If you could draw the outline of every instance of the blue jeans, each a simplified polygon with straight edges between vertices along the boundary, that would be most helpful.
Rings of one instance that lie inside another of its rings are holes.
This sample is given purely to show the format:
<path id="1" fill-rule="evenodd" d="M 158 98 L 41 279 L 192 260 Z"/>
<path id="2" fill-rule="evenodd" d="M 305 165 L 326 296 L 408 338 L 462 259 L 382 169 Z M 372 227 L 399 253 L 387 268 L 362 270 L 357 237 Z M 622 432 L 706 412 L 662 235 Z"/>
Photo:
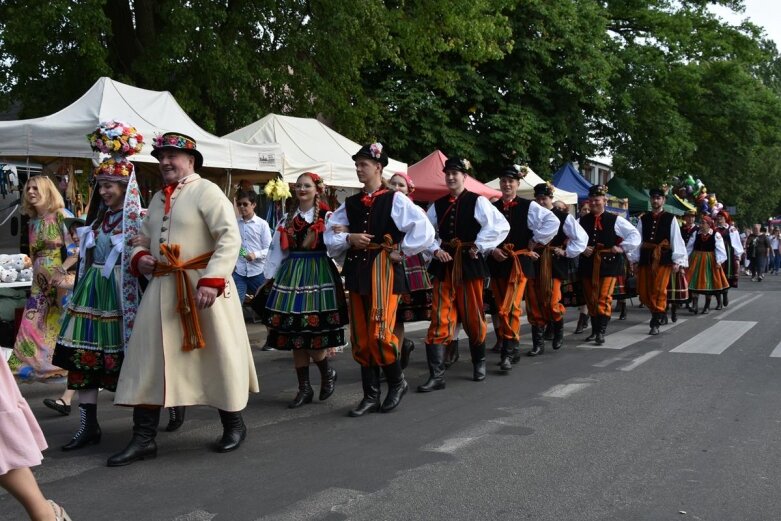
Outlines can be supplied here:
<path id="1" fill-rule="evenodd" d="M 236 291 L 241 303 L 243 304 L 248 291 L 254 296 L 260 287 L 262 287 L 265 281 L 265 277 L 262 273 L 255 276 L 243 276 L 233 272 L 233 278 L 236 289 Z"/>
<path id="2" fill-rule="evenodd" d="M 773 267 L 775 272 L 778 272 L 781 268 L 781 253 L 778 251 L 774 251 L 774 262 Z"/>

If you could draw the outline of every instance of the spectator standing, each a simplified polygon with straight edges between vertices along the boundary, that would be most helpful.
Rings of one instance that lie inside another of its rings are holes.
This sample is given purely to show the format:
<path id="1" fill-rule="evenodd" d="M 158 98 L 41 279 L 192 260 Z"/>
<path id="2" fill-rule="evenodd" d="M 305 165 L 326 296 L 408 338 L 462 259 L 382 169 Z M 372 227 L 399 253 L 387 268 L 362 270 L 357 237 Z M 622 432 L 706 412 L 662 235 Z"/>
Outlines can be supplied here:
<path id="1" fill-rule="evenodd" d="M 253 297 L 265 281 L 264 268 L 272 240 L 270 228 L 266 221 L 255 214 L 257 196 L 254 191 L 239 191 L 236 197 L 236 204 L 239 212 L 238 225 L 242 243 L 238 260 L 233 273 L 233 278 L 239 302 L 243 303 L 248 291 Z"/>
<path id="2" fill-rule="evenodd" d="M 755 277 L 757 282 L 762 281 L 768 268 L 768 261 L 771 257 L 772 253 L 771 241 L 767 233 L 767 228 L 763 226 L 759 230 L 759 234 L 755 241 L 755 269 L 752 275 L 753 279 Z"/>
<path id="3" fill-rule="evenodd" d="M 773 257 L 772 272 L 773 275 L 777 275 L 781 266 L 781 251 L 778 250 L 781 245 L 781 230 L 778 228 L 773 228 L 773 232 L 770 238 L 771 248 Z"/>

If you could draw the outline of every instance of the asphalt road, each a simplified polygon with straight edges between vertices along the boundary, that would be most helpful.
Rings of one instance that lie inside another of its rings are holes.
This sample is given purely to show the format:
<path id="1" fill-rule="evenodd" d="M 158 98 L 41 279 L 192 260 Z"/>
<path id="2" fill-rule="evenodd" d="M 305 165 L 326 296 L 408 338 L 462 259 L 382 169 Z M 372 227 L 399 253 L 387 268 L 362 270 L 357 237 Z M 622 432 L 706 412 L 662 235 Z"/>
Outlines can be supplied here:
<path id="1" fill-rule="evenodd" d="M 290 411 L 285 404 L 295 395 L 296 381 L 289 352 L 255 352 L 262 393 L 251 396 L 245 416 L 250 432 L 241 450 L 223 456 L 209 451 L 207 445 L 221 433 L 216 410 L 192 407 L 180 432 L 158 434 L 159 457 L 123 468 L 105 468 L 105 458 L 124 447 L 130 436 L 131 412 L 111 406 L 112 394 L 101 392 L 99 414 L 104 439 L 100 445 L 67 454 L 59 450 L 77 428 L 77 414 L 61 418 L 42 406 L 41 399 L 58 395 L 59 389 L 41 384 L 22 387 L 51 445 L 43 464 L 34 470 L 46 495 L 66 506 L 74 521 L 93 520 L 205 521 L 304 520 L 625 520 L 781 520 L 781 377 L 781 335 L 777 326 L 781 303 L 781 277 L 768 277 L 760 284 L 743 278 L 727 309 L 702 316 L 681 311 L 678 322 L 656 337 L 647 337 L 648 311 L 630 306 L 627 321 L 612 321 L 603 348 L 582 347 L 584 335 L 573 335 L 574 324 L 568 324 L 564 349 L 533 358 L 525 357 L 507 376 L 497 372 L 498 355 L 490 354 L 488 380 L 474 383 L 464 341 L 461 360 L 447 372 L 447 389 L 429 394 L 408 393 L 397 411 L 355 419 L 345 416 L 361 397 L 358 367 L 347 350 L 335 359 L 340 378 L 333 398 Z M 421 338 L 425 331 L 422 324 L 408 333 L 418 346 L 406 374 L 412 388 L 425 380 L 427 372 Z M 24 519 L 22 510 L 8 495 L 0 493 L 0 520 Z M 263 327 L 249 324 L 253 344 L 263 343 Z M 577 319 L 572 309 L 567 322 Z"/>

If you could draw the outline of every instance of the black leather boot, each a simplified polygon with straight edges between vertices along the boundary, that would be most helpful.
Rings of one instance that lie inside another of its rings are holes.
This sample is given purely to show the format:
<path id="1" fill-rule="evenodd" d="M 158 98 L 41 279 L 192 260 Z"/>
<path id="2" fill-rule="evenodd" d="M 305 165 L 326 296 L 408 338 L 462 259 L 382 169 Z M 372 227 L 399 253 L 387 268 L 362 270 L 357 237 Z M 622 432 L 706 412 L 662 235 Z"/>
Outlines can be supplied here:
<path id="1" fill-rule="evenodd" d="M 379 410 L 384 413 L 389 412 L 396 408 L 404 395 L 408 390 L 408 384 L 405 379 L 399 359 L 392 364 L 382 367 L 383 373 L 384 371 L 388 385 L 388 393 Z"/>
<path id="2" fill-rule="evenodd" d="M 650 323 L 650 329 L 648 334 L 651 335 L 658 335 L 659 333 L 659 322 L 658 313 L 652 313 L 652 317 Z"/>
<path id="3" fill-rule="evenodd" d="M 214 452 L 223 453 L 230 452 L 237 449 L 246 437 L 247 432 L 247 428 L 243 421 L 241 411 L 231 412 L 219 410 L 220 419 L 223 426 L 223 435 L 217 441 L 213 448 Z"/>
<path id="4" fill-rule="evenodd" d="M 293 400 L 288 404 L 288 408 L 297 408 L 305 404 L 311 403 L 314 395 L 314 392 L 311 386 L 309 375 L 309 365 L 302 367 L 297 367 L 296 370 L 299 385 L 297 394 Z"/>
<path id="5" fill-rule="evenodd" d="M 349 416 L 354 417 L 360 417 L 366 414 L 378 411 L 380 407 L 380 368 L 377 366 L 361 366 L 361 375 L 363 391 L 364 395 L 357 407 L 349 412 Z"/>
<path id="6" fill-rule="evenodd" d="M 136 461 L 155 458 L 157 454 L 157 447 L 155 441 L 160 414 L 160 407 L 148 408 L 134 407 L 133 412 L 133 435 L 131 440 L 124 450 L 110 457 L 107 462 L 107 466 L 112 467 L 123 466 L 128 465 Z"/>
<path id="7" fill-rule="evenodd" d="M 414 342 L 410 340 L 405 338 L 402 343 L 401 350 L 401 354 L 400 361 L 402 370 L 408 366 L 411 353 L 415 350 L 415 346 Z"/>
<path id="8" fill-rule="evenodd" d="M 322 360 L 316 363 L 316 364 L 321 374 L 321 383 L 319 396 L 319 400 L 322 401 L 327 400 L 334 392 L 337 379 L 337 373 L 335 368 L 331 367 L 327 357 Z"/>
<path id="9" fill-rule="evenodd" d="M 470 353 L 473 366 L 473 381 L 483 381 L 486 377 L 486 347 L 484 342 L 475 346 L 470 344 Z"/>
<path id="10" fill-rule="evenodd" d="M 545 343 L 543 326 L 531 326 L 532 343 L 532 347 L 528 354 L 531 356 L 543 355 L 544 351 L 544 345 Z"/>
<path id="11" fill-rule="evenodd" d="M 563 345 L 563 336 L 564 338 L 563 328 L 564 322 L 563 319 L 553 323 L 553 328 L 554 334 L 552 342 L 552 349 L 556 350 L 560 349 Z"/>
<path id="12" fill-rule="evenodd" d="M 701 314 L 708 314 L 709 312 L 711 297 L 710 295 L 706 295 L 705 298 L 705 303 L 702 309 Z"/>
<path id="13" fill-rule="evenodd" d="M 578 334 L 582 333 L 585 329 L 589 322 L 589 315 L 580 312 L 577 325 L 574 334 Z"/>
<path id="14" fill-rule="evenodd" d="M 626 311 L 627 307 L 626 302 L 625 300 L 622 300 L 618 302 L 618 307 L 620 312 L 619 316 L 619 320 L 626 320 Z"/>
<path id="15" fill-rule="evenodd" d="M 544 340 L 553 340 L 553 334 L 554 336 L 552 323 L 547 323 L 544 328 Z"/>
<path id="16" fill-rule="evenodd" d="M 724 292 L 722 298 L 722 303 L 724 308 L 728 307 L 728 290 L 724 290 Z"/>
<path id="17" fill-rule="evenodd" d="M 168 432 L 172 432 L 178 430 L 183 424 L 185 417 L 185 406 L 179 406 L 175 407 L 168 407 L 169 416 L 169 420 L 167 425 L 165 429 Z"/>
<path id="18" fill-rule="evenodd" d="M 498 365 L 501 371 L 510 371 L 512 368 L 512 341 L 505 339 L 502 341 L 501 356 L 500 361 Z"/>
<path id="19" fill-rule="evenodd" d="M 722 303 L 722 297 L 723 293 L 719 293 L 715 295 L 716 301 L 716 305 L 715 310 L 720 310 L 723 308 Z"/>
<path id="20" fill-rule="evenodd" d="M 459 348 L 459 339 L 455 339 L 447 344 L 445 351 L 444 365 L 445 369 L 450 368 L 454 363 L 458 361 L 460 357 Z"/>
<path id="21" fill-rule="evenodd" d="M 418 392 L 428 392 L 445 389 L 445 364 L 444 360 L 445 354 L 445 346 L 440 344 L 428 344 L 426 347 L 427 361 L 430 374 L 429 378 L 425 384 L 418 386 Z"/>
<path id="22" fill-rule="evenodd" d="M 658 322 L 660 326 L 663 325 L 667 325 L 669 322 L 669 320 L 665 310 L 664 312 L 660 312 L 658 316 Z"/>
<path id="23" fill-rule="evenodd" d="M 70 441 L 62 447 L 62 451 L 69 451 L 79 449 L 89 444 L 99 444 L 102 433 L 99 425 L 97 421 L 97 404 L 80 403 L 79 407 L 80 419 L 80 425 L 79 429 Z"/>
<path id="24" fill-rule="evenodd" d="M 698 312 L 698 305 L 699 295 L 694 294 L 691 298 L 691 309 L 692 313 L 696 315 Z"/>
<path id="25" fill-rule="evenodd" d="M 670 305 L 671 321 L 674 323 L 678 322 L 677 321 L 677 312 L 678 304 L 672 304 Z"/>
<path id="26" fill-rule="evenodd" d="M 609 322 L 610 318 L 609 316 L 600 316 L 596 316 L 598 328 L 598 332 L 594 340 L 597 345 L 602 345 L 605 343 L 606 329 Z"/>
<path id="27" fill-rule="evenodd" d="M 599 331 L 599 323 L 598 316 L 590 317 L 591 329 L 591 333 L 588 337 L 584 340 L 588 342 L 595 340 Z"/>

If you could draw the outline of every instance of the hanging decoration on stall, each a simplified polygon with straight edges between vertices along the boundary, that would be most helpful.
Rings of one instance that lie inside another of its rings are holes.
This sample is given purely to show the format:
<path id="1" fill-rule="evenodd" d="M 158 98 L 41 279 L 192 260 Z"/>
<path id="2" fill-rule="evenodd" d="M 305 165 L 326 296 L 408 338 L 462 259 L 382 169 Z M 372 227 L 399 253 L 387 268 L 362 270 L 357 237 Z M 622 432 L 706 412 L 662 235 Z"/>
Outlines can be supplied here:
<path id="1" fill-rule="evenodd" d="M 719 202 L 715 193 L 709 193 L 707 187 L 699 178 L 695 179 L 692 175 L 688 175 L 682 179 L 675 177 L 673 179 L 674 193 L 680 198 L 687 201 L 696 207 L 697 211 L 701 214 L 710 216 L 714 219 L 724 208 L 723 204 Z"/>
<path id="2" fill-rule="evenodd" d="M 264 193 L 268 199 L 273 202 L 268 207 L 267 214 L 265 219 L 273 230 L 276 225 L 283 217 L 285 210 L 285 203 L 286 199 L 290 198 L 291 194 L 289 186 L 283 179 L 277 178 L 269 181 L 264 188 Z"/>

